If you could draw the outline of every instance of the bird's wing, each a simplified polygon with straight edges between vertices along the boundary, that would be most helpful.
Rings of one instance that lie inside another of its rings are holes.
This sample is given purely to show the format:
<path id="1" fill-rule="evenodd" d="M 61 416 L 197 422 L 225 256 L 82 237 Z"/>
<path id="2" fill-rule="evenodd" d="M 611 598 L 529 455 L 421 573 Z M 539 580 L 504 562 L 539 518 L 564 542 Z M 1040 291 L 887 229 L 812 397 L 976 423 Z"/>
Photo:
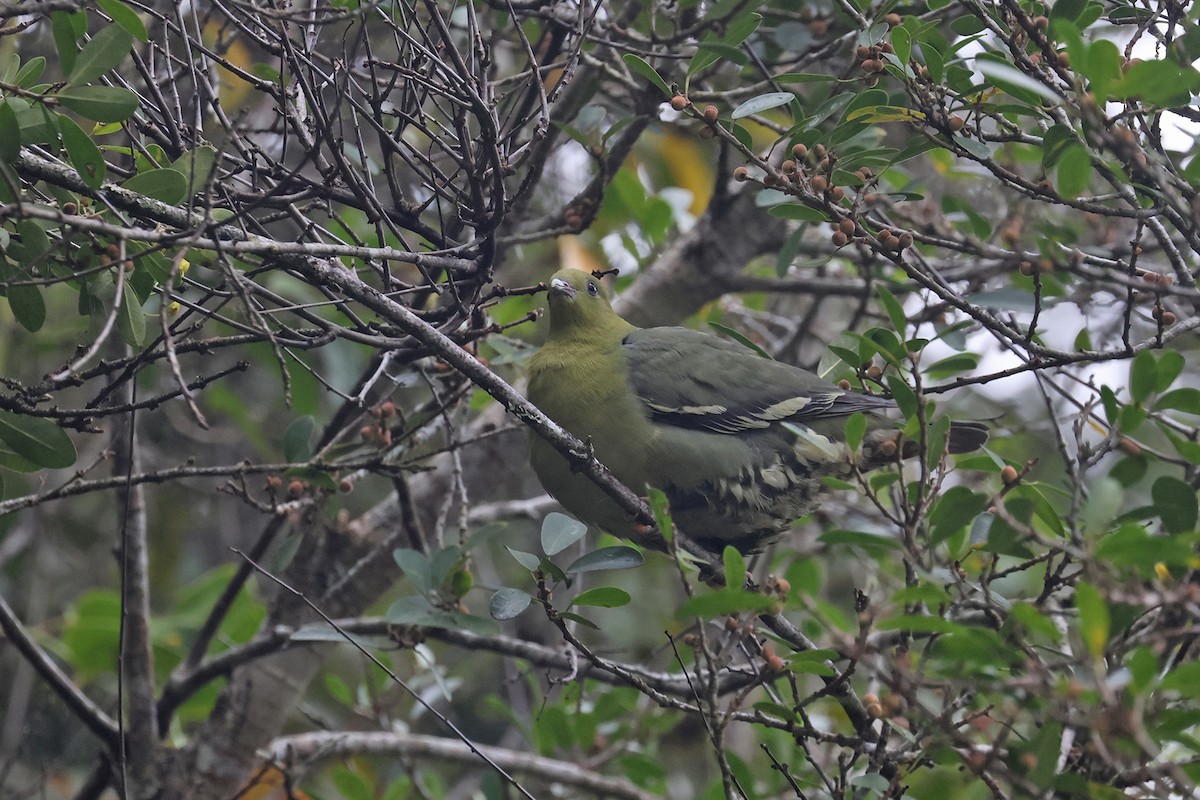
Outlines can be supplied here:
<path id="1" fill-rule="evenodd" d="M 845 416 L 860 411 L 875 413 L 894 406 L 892 402 L 882 398 L 848 393 L 804 370 L 761 357 L 742 346 L 705 333 L 682 328 L 635 329 L 622 340 L 632 388 L 657 423 L 729 434 L 767 428 L 780 421 L 802 422 L 822 417 Z"/>

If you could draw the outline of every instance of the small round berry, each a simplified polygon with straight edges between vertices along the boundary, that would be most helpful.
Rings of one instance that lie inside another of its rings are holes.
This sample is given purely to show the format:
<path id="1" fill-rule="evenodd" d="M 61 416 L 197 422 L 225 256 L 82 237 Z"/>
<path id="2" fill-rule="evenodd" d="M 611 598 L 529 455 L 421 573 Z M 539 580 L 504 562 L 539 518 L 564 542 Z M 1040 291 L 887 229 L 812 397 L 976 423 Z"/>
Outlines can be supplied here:
<path id="1" fill-rule="evenodd" d="M 961 131 L 965 125 L 965 121 L 961 116 L 953 115 L 949 118 L 948 122 L 950 129 L 955 132 Z"/>
<path id="2" fill-rule="evenodd" d="M 290 481 L 287 487 L 288 494 L 292 497 L 296 498 L 304 494 L 306 487 L 304 483 L 297 479 Z"/>
<path id="3" fill-rule="evenodd" d="M 826 152 L 826 148 L 822 143 L 818 143 L 813 146 L 812 151 L 815 157 L 819 159 L 825 156 Z"/>
<path id="4" fill-rule="evenodd" d="M 395 404 L 391 400 L 380 403 L 379 410 L 379 414 L 381 418 L 388 418 L 396 414 L 396 409 Z"/>
<path id="5" fill-rule="evenodd" d="M 797 143 L 792 147 L 792 152 L 795 157 L 799 159 L 805 159 L 808 154 L 808 147 L 803 143 Z"/>
<path id="6" fill-rule="evenodd" d="M 845 191 L 843 187 L 835 186 L 830 191 L 830 196 L 833 201 L 840 202 L 845 196 Z"/>
<path id="7" fill-rule="evenodd" d="M 709 127 L 701 128 L 698 134 L 701 139 L 708 140 L 715 138 L 715 131 Z"/>
<path id="8" fill-rule="evenodd" d="M 338 485 L 339 490 L 343 493 L 349 493 L 353 491 L 354 485 L 352 481 L 348 479 L 342 479 Z"/>
<path id="9" fill-rule="evenodd" d="M 676 95 L 671 98 L 670 103 L 671 108 L 677 111 L 683 111 L 689 104 L 687 98 L 682 95 Z"/>
<path id="10" fill-rule="evenodd" d="M 1033 19 L 1034 26 L 1040 30 L 1047 30 L 1049 23 L 1048 16 L 1040 15 Z"/>
<path id="11" fill-rule="evenodd" d="M 884 457 L 889 458 L 895 455 L 898 449 L 897 441 L 893 438 L 886 439 L 879 443 L 878 448 L 879 453 Z"/>
<path id="12" fill-rule="evenodd" d="M 1020 476 L 1016 468 L 1011 465 L 1007 465 L 1002 469 L 1000 477 L 1005 486 L 1011 486 L 1015 484 L 1020 480 Z"/>
<path id="13" fill-rule="evenodd" d="M 846 379 L 842 379 L 837 382 L 838 387 L 844 391 L 850 391 L 852 387 L 850 381 Z"/>
<path id="14" fill-rule="evenodd" d="M 821 175 L 816 175 L 811 180 L 811 187 L 814 192 L 822 193 L 825 192 L 829 185 L 828 179 Z"/>
<path id="15" fill-rule="evenodd" d="M 853 235 L 856 229 L 856 225 L 853 219 L 848 217 L 841 219 L 838 223 L 838 228 L 847 235 Z"/>
<path id="16" fill-rule="evenodd" d="M 796 169 L 796 165 L 795 161 L 789 159 L 782 162 L 780 166 L 781 171 L 785 173 L 794 173 Z"/>
<path id="17" fill-rule="evenodd" d="M 848 244 L 849 238 L 846 234 L 840 231 L 835 231 L 831 237 L 831 242 L 837 247 L 842 247 Z"/>
<path id="18" fill-rule="evenodd" d="M 899 237 L 899 243 L 901 248 L 906 248 L 911 247 L 914 241 L 913 235 L 908 232 L 902 232 Z"/>
<path id="19" fill-rule="evenodd" d="M 715 105 L 707 105 L 703 111 L 703 118 L 710 123 L 716 122 L 719 116 L 719 111 Z"/>
<path id="20" fill-rule="evenodd" d="M 748 179 L 749 171 L 746 166 L 739 166 L 734 171 L 733 175 L 734 179 L 740 182 L 744 182 Z"/>
<path id="21" fill-rule="evenodd" d="M 899 14 L 894 12 L 886 15 L 885 20 L 889 27 L 894 28 L 902 24 L 904 18 Z"/>
<path id="22" fill-rule="evenodd" d="M 878 380 L 882 377 L 882 369 L 880 366 L 872 364 L 866 371 L 866 375 L 869 379 Z"/>
<path id="23" fill-rule="evenodd" d="M 1023 260 L 1020 262 L 1019 269 L 1020 273 L 1025 276 L 1032 276 L 1035 271 L 1035 266 L 1030 260 Z"/>
<path id="24" fill-rule="evenodd" d="M 76 203 L 72 202 L 65 202 L 62 208 L 63 213 L 67 215 L 73 215 L 77 213 L 78 207 Z"/>

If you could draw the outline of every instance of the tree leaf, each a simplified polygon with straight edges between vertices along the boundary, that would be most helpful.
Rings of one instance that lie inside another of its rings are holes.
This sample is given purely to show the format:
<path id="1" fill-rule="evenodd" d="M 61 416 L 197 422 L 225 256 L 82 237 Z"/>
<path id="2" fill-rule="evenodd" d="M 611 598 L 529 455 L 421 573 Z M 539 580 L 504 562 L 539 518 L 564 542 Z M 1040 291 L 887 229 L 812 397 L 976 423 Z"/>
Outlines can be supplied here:
<path id="1" fill-rule="evenodd" d="M 552 512 L 547 515 L 542 524 L 541 531 L 541 542 L 544 553 L 549 556 L 555 555 L 578 541 L 586 534 L 587 526 L 583 523 L 571 517 L 559 512 Z"/>
<path id="2" fill-rule="evenodd" d="M 186 196 L 188 184 L 187 179 L 182 173 L 175 169 L 169 168 L 163 168 L 140 172 L 122 183 L 122 188 L 139 193 L 168 204 L 177 204 Z"/>
<path id="3" fill-rule="evenodd" d="M 1064 198 L 1071 199 L 1076 197 L 1089 188 L 1093 172 L 1093 167 L 1090 154 L 1087 149 L 1078 143 L 1074 142 L 1066 146 L 1059 157 L 1057 171 L 1057 179 L 1058 191 Z"/>
<path id="4" fill-rule="evenodd" d="M 779 602 L 776 598 L 738 588 L 740 589 L 729 589 L 695 596 L 680 606 L 676 613 L 677 618 L 699 617 L 705 619 L 744 612 L 764 612 L 772 608 Z"/>
<path id="5" fill-rule="evenodd" d="M 1200 414 L 1200 389 L 1185 387 L 1165 393 L 1157 400 L 1155 407 L 1159 410 L 1173 409 L 1192 414 Z"/>
<path id="6" fill-rule="evenodd" d="M 1182 533 L 1194 531 L 1197 526 L 1198 504 L 1196 491 L 1187 483 L 1173 476 L 1165 475 L 1156 479 L 1152 487 L 1152 497 L 1158 514 L 1169 533 Z"/>
<path id="7" fill-rule="evenodd" d="M 629 69 L 645 78 L 659 88 L 663 93 L 669 97 L 674 94 L 665 81 L 649 63 L 640 57 L 632 53 L 628 53 L 623 56 L 623 60 Z"/>
<path id="8" fill-rule="evenodd" d="M 6 163 L 13 163 L 18 157 L 21 144 L 21 131 L 17 117 L 12 107 L 6 100 L 0 103 L 0 160 Z"/>
<path id="9" fill-rule="evenodd" d="M 428 594 L 432 589 L 431 570 L 428 557 L 422 552 L 407 548 L 398 548 L 393 551 L 393 557 L 399 567 L 422 595 Z"/>
<path id="10" fill-rule="evenodd" d="M 41 328 L 46 318 L 46 306 L 41 291 L 36 285 L 13 285 L 8 288 L 7 298 L 14 317 L 25 329 L 31 332 L 35 332 Z"/>
<path id="11" fill-rule="evenodd" d="M 812 222 L 826 222 L 830 218 L 825 211 L 796 203 L 780 203 L 769 208 L 768 213 L 772 216 L 779 218 Z"/>
<path id="12" fill-rule="evenodd" d="M 788 103 L 795 99 L 795 95 L 790 92 L 770 92 L 753 97 L 740 104 L 731 114 L 731 119 L 738 119 L 762 112 Z"/>
<path id="13" fill-rule="evenodd" d="M 121 63 L 129 54 L 133 39 L 132 35 L 120 25 L 110 24 L 96 33 L 79 53 L 67 79 L 67 86 L 79 86 L 92 82 Z"/>
<path id="14" fill-rule="evenodd" d="M 498 590 L 492 596 L 489 603 L 489 612 L 492 618 L 501 621 L 514 618 L 523 612 L 531 603 L 533 598 L 527 593 L 519 589 L 506 587 Z"/>
<path id="15" fill-rule="evenodd" d="M 572 600 L 569 607 L 584 606 L 611 608 L 627 605 L 632 599 L 630 594 L 624 590 L 614 586 L 600 586 L 584 591 Z"/>
<path id="16" fill-rule="evenodd" d="M 283 446 L 285 460 L 292 463 L 307 461 L 312 453 L 312 438 L 315 431 L 315 418 L 309 414 L 297 418 L 290 423 L 284 435 Z"/>
<path id="17" fill-rule="evenodd" d="M 566 568 L 566 573 L 573 574 L 612 569 L 623 569 L 639 567 L 644 563 L 644 558 L 639 551 L 631 547 L 623 545 L 618 545 L 598 549 L 582 556 Z"/>
<path id="18" fill-rule="evenodd" d="M 1056 104 L 1063 100 L 1059 95 L 1046 85 L 1022 71 L 1010 63 L 981 58 L 975 61 L 976 68 L 996 87 L 1018 98 L 1024 98 L 1028 92 Z"/>
<path id="19" fill-rule="evenodd" d="M 141 102 L 136 94 L 126 88 L 94 85 L 65 89 L 54 95 L 64 106 L 96 122 L 123 122 L 135 113 Z"/>
<path id="20" fill-rule="evenodd" d="M 516 561 L 527 570 L 531 572 L 538 570 L 541 559 L 536 555 L 523 551 L 514 549 L 506 545 L 505 547 Z"/>
<path id="21" fill-rule="evenodd" d="M 58 124 L 61 137 L 71 163 L 84 183 L 90 188 L 97 189 L 101 187 L 106 176 L 106 163 L 100 150 L 90 136 L 86 133 L 67 115 L 59 115 Z"/>
<path id="22" fill-rule="evenodd" d="M 1154 353 L 1148 350 L 1144 350 L 1135 357 L 1130 368 L 1130 390 L 1132 399 L 1136 402 L 1144 402 L 1155 390 L 1157 383 L 1157 364 Z"/>
<path id="23" fill-rule="evenodd" d="M 78 12 L 53 11 L 51 15 L 51 30 L 60 64 L 64 72 L 69 73 L 73 70 L 79 52 L 76 43 L 78 39 L 73 19 Z"/>
<path id="24" fill-rule="evenodd" d="M 0 439 L 19 456 L 40 467 L 60 469 L 72 466 L 77 458 L 76 450 L 69 436 L 56 424 L 48 419 L 20 415 L 6 410 L 0 410 Z"/>
<path id="25" fill-rule="evenodd" d="M 145 315 L 140 301 L 127 276 L 122 288 L 123 292 L 122 303 L 118 312 L 117 323 L 119 331 L 126 342 L 135 347 L 139 347 L 143 344 L 146 333 Z"/>
<path id="26" fill-rule="evenodd" d="M 144 43 L 149 41 L 148 33 L 144 24 L 136 12 L 119 0 L 98 0 L 98 5 L 115 23 L 123 28 L 133 37 Z"/>
<path id="27" fill-rule="evenodd" d="M 1092 584 L 1081 581 L 1076 585 L 1075 602 L 1080 616 L 1080 627 L 1085 646 L 1094 659 L 1102 658 L 1109 636 L 1111 622 L 1108 606 L 1097 588 Z"/>

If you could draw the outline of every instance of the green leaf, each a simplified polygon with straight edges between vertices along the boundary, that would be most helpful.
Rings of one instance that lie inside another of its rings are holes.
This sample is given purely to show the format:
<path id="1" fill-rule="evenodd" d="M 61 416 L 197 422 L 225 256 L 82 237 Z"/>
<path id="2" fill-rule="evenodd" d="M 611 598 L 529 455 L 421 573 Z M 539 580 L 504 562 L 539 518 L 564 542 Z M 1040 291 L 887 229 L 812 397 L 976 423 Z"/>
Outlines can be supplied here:
<path id="1" fill-rule="evenodd" d="M 1064 198 L 1071 199 L 1076 197 L 1087 190 L 1090 185 L 1093 171 L 1091 157 L 1087 149 L 1077 143 L 1071 143 L 1065 147 L 1058 161 L 1057 174 L 1058 191 Z"/>
<path id="2" fill-rule="evenodd" d="M 566 568 L 566 573 L 572 574 L 613 569 L 625 569 L 639 567 L 644 563 L 644 558 L 639 551 L 631 547 L 623 545 L 618 545 L 598 549 L 582 556 Z"/>
<path id="3" fill-rule="evenodd" d="M 734 546 L 725 546 L 722 556 L 726 589 L 738 590 L 745 584 L 746 576 L 746 567 L 744 557 Z"/>
<path id="4" fill-rule="evenodd" d="M 29 265 L 39 260 L 50 248 L 50 241 L 44 229 L 35 221 L 31 219 L 22 219 L 15 224 L 16 231 L 20 237 L 20 242 L 10 242 L 7 252 L 10 257 L 22 264 Z"/>
<path id="5" fill-rule="evenodd" d="M 696 53 L 688 67 L 687 74 L 689 78 L 698 72 L 722 59 L 741 66 L 745 64 L 748 59 L 745 53 L 738 47 L 715 41 L 708 41 L 698 44 Z"/>
<path id="6" fill-rule="evenodd" d="M 975 492 L 965 486 L 959 485 L 950 488 L 938 498 L 929 517 L 932 542 L 936 544 L 944 541 L 972 522 L 988 506 L 988 496 Z"/>
<path id="7" fill-rule="evenodd" d="M 796 203 L 780 203 L 769 208 L 768 213 L 772 216 L 779 218 L 812 222 L 824 222 L 829 220 L 829 216 L 825 211 Z"/>
<path id="8" fill-rule="evenodd" d="M 121 187 L 131 191 L 136 192 L 168 204 L 175 204 L 179 202 L 187 195 L 188 179 L 178 170 L 170 168 L 163 168 L 140 172 L 122 183 Z"/>
<path id="9" fill-rule="evenodd" d="M 44 418 L 24 416 L 5 410 L 0 410 L 0 439 L 12 449 L 17 455 L 42 468 L 62 469 L 72 466 L 76 460 L 76 450 L 69 436 L 53 422 Z"/>
<path id="10" fill-rule="evenodd" d="M 1177 351 L 1171 350 L 1162 350 L 1158 356 L 1156 374 L 1155 391 L 1160 393 L 1166 391 L 1181 373 L 1185 365 L 1185 361 L 1183 355 Z"/>
<path id="11" fill-rule="evenodd" d="M 691 617 L 710 618 L 745 612 L 762 613 L 774 607 L 779 601 L 775 598 L 742 589 L 728 589 L 720 591 L 698 595 L 685 602 L 676 612 L 676 617 L 682 619 Z"/>
<path id="12" fill-rule="evenodd" d="M 41 328 L 46 318 L 46 307 L 41 291 L 36 285 L 13 285 L 8 288 L 7 298 L 14 317 L 25 329 L 31 332 L 35 332 Z"/>
<path id="13" fill-rule="evenodd" d="M 1089 583 L 1081 581 L 1076 585 L 1075 602 L 1079 612 L 1081 633 L 1086 647 L 1093 658 L 1098 659 L 1102 657 L 1109 637 L 1111 621 L 1108 606 L 1097 588 Z"/>
<path id="14" fill-rule="evenodd" d="M 1175 477 L 1165 475 L 1158 478 L 1152 486 L 1152 497 L 1158 514 L 1167 530 L 1172 533 L 1181 533 L 1193 531 L 1197 528 L 1198 504 L 1196 491 L 1187 483 Z"/>
<path id="15" fill-rule="evenodd" d="M 541 542 L 544 553 L 549 556 L 555 555 L 578 541 L 586 534 L 587 526 L 583 523 L 573 518 L 559 512 L 550 512 L 544 520 L 541 529 Z"/>
<path id="16" fill-rule="evenodd" d="M 1185 387 L 1168 392 L 1159 397 L 1154 406 L 1159 410 L 1177 410 L 1192 414 L 1200 414 L 1200 389 Z"/>
<path id="17" fill-rule="evenodd" d="M 963 633 L 969 629 L 965 626 L 942 617 L 913 615 L 899 615 L 878 621 L 876 628 L 880 630 L 901 630 L 918 633 Z"/>
<path id="18" fill-rule="evenodd" d="M 865 415 L 861 412 L 856 412 L 848 417 L 845 424 L 845 431 L 846 443 L 852 452 L 856 452 L 861 445 L 867 428 L 867 420 Z"/>
<path id="19" fill-rule="evenodd" d="M 68 76 L 67 86 L 78 86 L 92 82 L 121 63 L 129 53 L 133 39 L 132 35 L 120 25 L 111 24 L 96 33 L 80 52 Z"/>
<path id="20" fill-rule="evenodd" d="M 72 165 L 76 170 L 84 184 L 93 189 L 98 189 L 103 183 L 106 176 L 106 163 L 100 150 L 90 136 L 86 133 L 67 115 L 59 115 L 58 124 L 63 143 Z"/>
<path id="21" fill-rule="evenodd" d="M 936 379 L 941 379 L 972 370 L 977 366 L 980 358 L 976 353 L 960 353 L 935 362 L 926 368 L 927 375 Z"/>
<path id="22" fill-rule="evenodd" d="M 923 113 L 905 106 L 877 105 L 858 108 L 846 115 L 846 121 L 856 121 L 865 123 L 918 122 L 923 122 L 927 118 Z"/>
<path id="23" fill-rule="evenodd" d="M 837 80 L 836 76 L 823 73 L 784 73 L 774 77 L 776 83 L 804 83 L 829 82 Z"/>
<path id="24" fill-rule="evenodd" d="M 886 312 L 896 332 L 903 335 L 907 326 L 907 318 L 899 302 L 891 291 L 881 283 L 877 288 L 880 301 Z"/>
<path id="25" fill-rule="evenodd" d="M 307 461 L 312 453 L 312 438 L 316 428 L 314 416 L 306 415 L 297 418 L 290 423 L 284 434 L 283 447 L 285 460 L 289 462 L 300 462 Z"/>
<path id="26" fill-rule="evenodd" d="M 1157 383 L 1157 364 L 1154 353 L 1148 350 L 1144 350 L 1135 357 L 1130 368 L 1130 390 L 1133 400 L 1140 403 L 1145 401 L 1155 390 Z"/>
<path id="27" fill-rule="evenodd" d="M 1162 689 L 1170 691 L 1177 691 L 1186 696 L 1195 697 L 1200 697 L 1200 662 L 1192 661 L 1175 668 L 1165 675 L 1160 685 Z"/>
<path id="28" fill-rule="evenodd" d="M 143 344 L 146 333 L 145 315 L 139 297 L 128 279 L 123 284 L 122 303 L 117 316 L 117 325 L 123 339 L 129 344 L 135 347 L 139 347 Z"/>
<path id="29" fill-rule="evenodd" d="M 75 14 L 62 11 L 56 11 L 51 13 L 51 29 L 61 67 L 65 73 L 70 73 L 73 69 L 79 52 L 76 43 L 79 37 L 77 33 L 73 19 Z"/>
<path id="30" fill-rule="evenodd" d="M 1150 105 L 1165 107 L 1189 104 L 1192 93 L 1200 88 L 1200 72 L 1190 66 L 1184 67 L 1169 60 L 1147 60 L 1132 64 L 1119 79 L 1110 85 L 1111 96 L 1123 99 L 1136 97 Z"/>
<path id="31" fill-rule="evenodd" d="M 978 58 L 975 63 L 976 68 L 996 87 L 1018 98 L 1025 98 L 1029 92 L 1055 104 L 1061 103 L 1061 97 L 1046 85 L 1023 72 L 1012 64 L 983 58 Z"/>
<path id="32" fill-rule="evenodd" d="M 533 598 L 527 593 L 519 589 L 506 587 L 500 589 L 493 594 L 489 603 L 489 612 L 492 618 L 501 621 L 514 618 L 523 612 L 530 604 Z"/>
<path id="33" fill-rule="evenodd" d="M 123 122 L 136 112 L 140 104 L 140 100 L 136 94 L 126 88 L 95 85 L 66 88 L 54 96 L 65 106 L 87 118 L 99 122 Z"/>
<path id="34" fill-rule="evenodd" d="M 24 64 L 13 79 L 13 83 L 22 88 L 29 89 L 34 85 L 44 72 L 47 62 L 46 58 L 42 56 L 38 56 L 31 59 Z"/>
<path id="35" fill-rule="evenodd" d="M 731 114 L 731 119 L 738 119 L 762 112 L 788 103 L 795 99 L 795 95 L 790 92 L 770 92 L 753 97 L 740 104 Z"/>
<path id="36" fill-rule="evenodd" d="M 539 568 L 540 562 L 540 558 L 533 554 L 527 552 L 514 549 L 506 545 L 505 547 L 517 562 L 528 571 L 533 572 Z"/>
<path id="37" fill-rule="evenodd" d="M 187 178 L 188 183 L 185 194 L 189 197 L 203 190 L 209 180 L 216 162 L 217 153 L 216 149 L 210 146 L 202 146 L 185 153 L 170 165 L 172 169 L 177 170 Z"/>
<path id="38" fill-rule="evenodd" d="M 584 591 L 572 600 L 569 607 L 584 606 L 611 608 L 627 605 L 631 600 L 631 595 L 624 590 L 617 587 L 607 586 L 601 586 Z"/>
<path id="39" fill-rule="evenodd" d="M 840 530 L 827 531 L 819 536 L 818 541 L 823 544 L 831 546 L 838 545 L 859 547 L 874 552 L 892 551 L 900 548 L 900 543 L 894 538 L 860 531 Z"/>
<path id="40" fill-rule="evenodd" d="M 19 154 L 21 143 L 21 135 L 20 126 L 13 108 L 8 102 L 0 102 L 0 161 L 11 164 L 16 160 Z"/>
<path id="41" fill-rule="evenodd" d="M 674 94 L 665 81 L 650 64 L 640 57 L 632 53 L 628 53 L 623 56 L 623 60 L 629 69 L 635 73 L 644 77 L 660 89 L 663 93 L 669 97 Z"/>
<path id="42" fill-rule="evenodd" d="M 756 353 L 760 357 L 769 360 L 773 360 L 771 356 L 760 346 L 739 331 L 721 323 L 713 321 L 708 322 L 710 327 Z"/>
<path id="43" fill-rule="evenodd" d="M 144 24 L 136 12 L 128 6 L 118 0 L 98 0 L 98 5 L 115 23 L 123 28 L 133 37 L 144 43 L 149 41 L 148 33 Z"/>
<path id="44" fill-rule="evenodd" d="M 423 595 L 428 594 L 433 588 L 430 564 L 428 557 L 422 552 L 407 548 L 398 548 L 393 551 L 393 557 L 400 569 L 412 583 L 415 589 Z"/>

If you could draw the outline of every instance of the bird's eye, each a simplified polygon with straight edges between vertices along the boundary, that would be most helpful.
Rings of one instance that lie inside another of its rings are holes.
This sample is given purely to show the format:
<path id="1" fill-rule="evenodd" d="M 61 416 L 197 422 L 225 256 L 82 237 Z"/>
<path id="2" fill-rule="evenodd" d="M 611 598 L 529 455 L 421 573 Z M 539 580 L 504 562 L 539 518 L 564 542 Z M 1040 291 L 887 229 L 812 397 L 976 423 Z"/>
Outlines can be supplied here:
<path id="1" fill-rule="evenodd" d="M 589 281 L 587 287 L 588 294 L 594 297 L 598 295 L 598 289 L 597 285 L 593 282 Z"/>

